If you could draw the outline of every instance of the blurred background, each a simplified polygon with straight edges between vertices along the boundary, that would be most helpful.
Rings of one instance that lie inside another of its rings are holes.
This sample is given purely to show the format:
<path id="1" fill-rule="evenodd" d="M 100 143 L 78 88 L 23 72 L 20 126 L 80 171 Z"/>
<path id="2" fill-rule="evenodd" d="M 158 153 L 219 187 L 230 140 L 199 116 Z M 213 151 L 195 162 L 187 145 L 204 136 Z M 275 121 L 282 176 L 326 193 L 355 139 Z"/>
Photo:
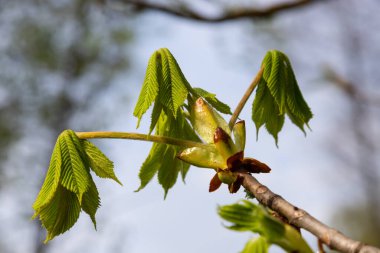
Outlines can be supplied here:
<path id="1" fill-rule="evenodd" d="M 0 253 L 41 252 L 166 252 L 239 252 L 252 234 L 228 231 L 216 213 L 216 206 L 235 202 L 245 196 L 243 190 L 231 196 L 225 187 L 214 193 L 208 193 L 208 184 L 213 171 L 191 168 L 185 183 L 178 181 L 164 202 L 163 191 L 155 180 L 141 192 L 133 193 L 139 186 L 138 171 L 152 144 L 120 140 L 94 141 L 115 163 L 115 172 L 124 185 L 120 186 L 110 180 L 96 180 L 103 204 L 97 213 L 98 231 L 94 230 L 89 218 L 82 214 L 77 224 L 69 231 L 46 245 L 41 244 L 46 234 L 37 220 L 30 220 L 33 211 L 31 206 L 43 181 L 57 135 L 64 129 L 70 128 L 79 131 L 100 130 L 135 131 L 136 121 L 132 114 L 143 80 L 148 59 L 155 50 L 165 46 L 170 49 L 191 84 L 216 93 L 220 99 L 234 108 L 258 70 L 266 51 L 276 49 L 286 52 L 292 62 L 300 87 L 314 114 L 306 137 L 287 120 L 279 138 L 279 149 L 275 145 L 274 140 L 262 129 L 256 142 L 256 131 L 250 117 L 251 105 L 247 105 L 241 116 L 247 123 L 248 132 L 246 154 L 267 163 L 272 169 L 271 174 L 256 176 L 260 181 L 292 203 L 356 239 L 380 246 L 380 67 L 380 2 L 376 0 L 309 0 L 287 1 L 241 0 L 237 1 L 215 0 L 164 0 L 160 1 L 130 0 L 0 0 Z M 138 132 L 147 133 L 149 117 L 145 117 Z M 317 250 L 317 242 L 313 236 L 303 233 L 313 248 Z"/>

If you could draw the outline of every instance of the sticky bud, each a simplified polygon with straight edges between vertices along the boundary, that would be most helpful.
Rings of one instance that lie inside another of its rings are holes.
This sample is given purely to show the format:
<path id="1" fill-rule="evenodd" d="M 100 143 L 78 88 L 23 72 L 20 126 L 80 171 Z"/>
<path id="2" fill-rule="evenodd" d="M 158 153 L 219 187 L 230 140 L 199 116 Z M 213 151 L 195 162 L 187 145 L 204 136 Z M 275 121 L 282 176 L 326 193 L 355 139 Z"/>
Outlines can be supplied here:
<path id="1" fill-rule="evenodd" d="M 240 121 L 236 123 L 233 128 L 233 133 L 236 147 L 238 151 L 244 151 L 245 147 L 246 138 L 245 125 L 245 121 Z"/>
<path id="2" fill-rule="evenodd" d="M 230 136 L 230 135 L 225 132 L 222 128 L 218 127 L 215 131 L 213 140 L 216 148 L 218 152 L 222 155 L 222 157 L 226 160 L 237 152 L 237 149 Z"/>
<path id="3" fill-rule="evenodd" d="M 215 169 L 222 168 L 226 168 L 227 166 L 226 161 L 220 154 L 216 149 L 211 147 L 208 149 L 197 147 L 191 147 L 193 148 L 189 148 L 185 149 L 178 154 L 177 157 L 178 158 L 183 161 L 195 166 L 205 168 L 211 168 Z"/>
<path id="4" fill-rule="evenodd" d="M 209 192 L 211 192 L 215 191 L 221 186 L 222 182 L 219 178 L 218 173 L 216 173 L 212 179 L 211 179 L 209 187 Z"/>
<path id="5" fill-rule="evenodd" d="M 251 158 L 244 158 L 244 159 L 241 165 L 242 168 L 251 173 L 268 173 L 272 170 L 266 164 L 259 161 L 255 159 Z"/>
<path id="6" fill-rule="evenodd" d="M 237 175 L 237 174 L 230 171 L 219 171 L 217 174 L 221 182 L 229 185 L 235 182 L 238 176 Z"/>
<path id="7" fill-rule="evenodd" d="M 203 98 L 199 98 L 191 105 L 190 116 L 191 122 L 195 130 L 201 137 L 205 142 L 209 143 L 213 143 L 213 139 L 214 133 L 217 127 L 221 127 L 223 129 L 228 133 L 230 133 L 230 131 L 227 123 L 220 114 L 215 111 Z"/>

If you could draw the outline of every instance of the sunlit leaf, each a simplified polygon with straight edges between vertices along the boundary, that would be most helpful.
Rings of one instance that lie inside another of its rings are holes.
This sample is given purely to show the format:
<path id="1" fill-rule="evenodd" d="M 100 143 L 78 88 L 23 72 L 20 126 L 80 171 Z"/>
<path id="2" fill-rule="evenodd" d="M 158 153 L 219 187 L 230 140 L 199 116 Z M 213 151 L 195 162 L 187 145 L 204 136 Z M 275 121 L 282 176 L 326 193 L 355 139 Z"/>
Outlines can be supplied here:
<path id="1" fill-rule="evenodd" d="M 161 166 L 162 158 L 159 154 L 161 154 L 165 151 L 166 145 L 162 144 L 154 143 L 147 158 L 145 160 L 140 169 L 139 175 L 140 181 L 140 185 L 138 189 L 135 191 L 139 191 L 144 188 L 150 182 L 157 172 Z"/>
<path id="2" fill-rule="evenodd" d="M 257 133 L 262 125 L 264 125 L 268 131 L 274 138 L 277 146 L 278 138 L 278 134 L 281 130 L 284 124 L 285 114 L 287 114 L 293 123 L 297 126 L 304 132 L 304 125 L 307 125 L 312 116 L 311 110 L 305 101 L 300 90 L 288 57 L 283 53 L 276 50 L 271 50 L 265 56 L 262 63 L 263 73 L 258 85 L 252 108 L 252 119 L 256 125 Z"/>
<path id="3" fill-rule="evenodd" d="M 57 140 L 51 158 L 49 168 L 46 175 L 45 180 L 37 197 L 33 205 L 34 210 L 36 210 L 35 215 L 38 214 L 38 210 L 42 207 L 50 202 L 54 195 L 59 184 L 60 177 L 61 173 L 61 161 L 62 163 L 61 154 L 59 140 Z"/>
<path id="4" fill-rule="evenodd" d="M 237 231 L 251 231 L 260 234 L 260 236 L 266 239 L 267 243 L 271 244 L 275 244 L 281 247 L 288 252 L 311 253 L 313 252 L 297 230 L 288 224 L 286 224 L 270 215 L 267 210 L 263 207 L 246 200 L 244 200 L 235 204 L 222 206 L 218 208 L 218 214 L 225 220 L 231 223 L 233 225 L 228 226 L 229 229 Z"/>
<path id="5" fill-rule="evenodd" d="M 181 106 L 183 106 L 191 87 L 182 72 L 175 58 L 167 48 L 162 48 L 156 51 L 155 51 L 149 61 L 145 79 L 143 85 L 138 101 L 135 107 L 134 114 L 138 119 L 138 124 L 145 113 L 154 101 L 154 107 L 151 116 L 150 134 L 153 130 L 162 112 L 162 111 L 176 118 Z"/>
<path id="6" fill-rule="evenodd" d="M 215 109 L 222 113 L 227 114 L 232 114 L 230 107 L 226 104 L 222 102 L 216 98 L 216 94 L 211 93 L 201 88 L 193 88 L 193 89 L 198 95 L 202 97 Z"/>
<path id="7" fill-rule="evenodd" d="M 245 246 L 242 252 L 240 253 L 268 253 L 269 245 L 265 237 L 259 237 L 257 238 L 253 238 L 248 241 Z"/>
<path id="8" fill-rule="evenodd" d="M 94 225 L 94 226 L 96 230 L 96 222 L 95 215 L 97 211 L 97 210 L 100 206 L 100 199 L 98 191 L 95 184 L 91 178 L 90 185 L 88 191 L 84 193 L 81 206 L 83 210 L 84 211 L 89 215 Z"/>
<path id="9" fill-rule="evenodd" d="M 81 154 L 84 150 L 78 150 L 74 143 L 73 139 L 78 139 L 77 141 L 81 142 L 72 130 L 64 130 L 59 137 L 60 146 L 62 159 L 61 184 L 70 191 L 76 193 L 80 202 L 82 201 L 82 196 L 88 189 L 90 185 L 90 179 L 89 170 L 86 161 L 82 160 Z"/>
<path id="10" fill-rule="evenodd" d="M 176 182 L 178 175 L 182 168 L 183 162 L 177 159 L 176 158 L 176 152 L 177 150 L 170 146 L 167 146 L 165 152 L 161 154 L 162 160 L 161 166 L 158 172 L 158 180 L 164 189 L 165 193 L 165 199 L 166 197 L 169 189 L 173 187 Z"/>
<path id="11" fill-rule="evenodd" d="M 133 115 L 138 118 L 138 121 L 137 128 L 143 115 L 148 109 L 154 101 L 158 93 L 160 80 L 159 81 L 159 76 L 161 71 L 161 67 L 160 62 L 161 55 L 156 51 L 150 58 L 148 64 L 145 78 L 138 100 L 134 110 Z"/>
<path id="12" fill-rule="evenodd" d="M 47 231 L 47 236 L 45 242 L 46 243 L 54 238 L 55 236 L 65 232 L 71 228 L 75 223 L 79 217 L 80 211 L 81 209 L 79 201 L 75 193 L 68 190 L 63 186 L 59 185 L 56 191 L 52 200 L 49 204 L 42 207 L 39 211 L 39 215 L 43 226 Z"/>
<path id="13" fill-rule="evenodd" d="M 106 157 L 94 144 L 86 140 L 82 140 L 82 145 L 85 152 L 86 153 L 90 168 L 94 171 L 96 175 L 102 178 L 109 178 L 114 180 L 121 185 L 123 184 L 119 181 L 114 172 L 114 167 L 113 162 Z"/>

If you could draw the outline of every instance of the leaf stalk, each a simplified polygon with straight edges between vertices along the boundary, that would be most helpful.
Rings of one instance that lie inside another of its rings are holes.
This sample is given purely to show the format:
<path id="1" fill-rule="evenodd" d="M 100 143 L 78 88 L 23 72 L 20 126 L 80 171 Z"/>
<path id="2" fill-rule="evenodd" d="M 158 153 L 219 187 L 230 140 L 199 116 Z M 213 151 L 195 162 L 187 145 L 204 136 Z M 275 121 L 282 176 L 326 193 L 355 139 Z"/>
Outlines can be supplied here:
<path id="1" fill-rule="evenodd" d="M 253 80 L 241 99 L 234 112 L 233 113 L 229 122 L 229 128 L 232 130 L 237 120 L 239 115 L 241 112 L 247 101 L 258 84 L 262 76 L 264 68 L 264 66 L 261 66 L 261 67 Z"/>
<path id="2" fill-rule="evenodd" d="M 198 147 L 208 149 L 212 147 L 208 144 L 180 139 L 164 136 L 153 135 L 149 135 L 137 133 L 125 132 L 101 131 L 97 131 L 95 132 L 76 132 L 76 135 L 81 139 L 107 138 L 110 139 L 127 139 L 144 141 L 160 143 L 178 146 L 186 148 L 194 147 Z"/>

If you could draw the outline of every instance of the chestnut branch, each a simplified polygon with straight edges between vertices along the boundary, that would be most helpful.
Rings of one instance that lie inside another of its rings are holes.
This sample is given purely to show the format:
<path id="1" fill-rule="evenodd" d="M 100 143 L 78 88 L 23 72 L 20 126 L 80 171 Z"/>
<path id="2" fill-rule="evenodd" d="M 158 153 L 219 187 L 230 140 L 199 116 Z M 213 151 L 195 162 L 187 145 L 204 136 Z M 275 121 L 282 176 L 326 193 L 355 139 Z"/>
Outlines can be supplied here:
<path id="1" fill-rule="evenodd" d="M 290 224 L 308 231 L 314 235 L 324 244 L 330 247 L 331 249 L 346 253 L 380 253 L 380 249 L 377 248 L 352 239 L 346 236 L 340 232 L 334 229 L 329 227 L 318 220 L 305 211 L 293 205 L 280 196 L 274 193 L 267 187 L 256 180 L 252 175 L 245 173 L 239 173 L 239 175 L 243 180 L 242 184 L 244 188 L 255 196 L 255 197 L 260 203 L 276 212 L 287 219 Z"/>

